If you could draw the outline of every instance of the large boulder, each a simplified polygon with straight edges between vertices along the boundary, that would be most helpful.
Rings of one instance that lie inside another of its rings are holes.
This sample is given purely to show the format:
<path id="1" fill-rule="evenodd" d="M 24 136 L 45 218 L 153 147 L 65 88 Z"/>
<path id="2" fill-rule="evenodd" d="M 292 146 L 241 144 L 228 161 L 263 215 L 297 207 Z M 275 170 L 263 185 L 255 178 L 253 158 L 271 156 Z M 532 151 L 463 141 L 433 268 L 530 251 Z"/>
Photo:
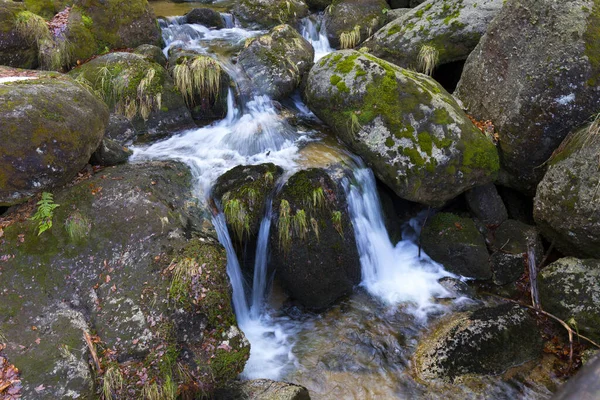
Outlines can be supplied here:
<path id="1" fill-rule="evenodd" d="M 195 126 L 181 94 L 175 87 L 172 79 L 163 67 L 138 54 L 121 52 L 115 52 L 98 57 L 72 70 L 69 75 L 82 83 L 87 85 L 100 94 L 106 103 L 113 112 L 126 116 L 140 133 L 158 134 L 160 135 L 171 134 L 175 131 L 190 128 Z"/>
<path id="2" fill-rule="evenodd" d="M 312 66 L 314 57 L 314 50 L 310 43 L 299 34 L 295 29 L 288 25 L 279 25 L 271 30 L 268 34 L 252 39 L 240 53 L 238 59 L 239 64 L 258 91 L 276 100 L 284 99 L 292 93 L 299 85 Z"/>
<path id="3" fill-rule="evenodd" d="M 14 70 L 0 67 L 0 75 L 28 75 L 26 80 L 16 80 L 0 83 L 0 139 L 2 143 L 0 147 L 0 205 L 11 205 L 25 201 L 41 191 L 67 183 L 84 167 L 102 139 L 108 120 L 108 111 L 106 105 L 87 89 L 68 77 L 57 73 L 37 73 Z"/>
<path id="4" fill-rule="evenodd" d="M 541 304 L 544 309 L 566 321 L 573 319 L 577 329 L 594 340 L 600 341 L 600 260 L 590 259 L 584 260 L 570 257 L 559 259 L 546 267 L 538 274 L 538 284 Z"/>
<path id="5" fill-rule="evenodd" d="M 209 8 L 195 8 L 190 11 L 184 16 L 186 23 L 191 24 L 199 24 L 211 28 L 220 29 L 225 27 L 225 23 L 220 13 L 216 11 Z"/>
<path id="6" fill-rule="evenodd" d="M 499 225 L 503 222 L 508 219 L 508 213 L 503 201 L 498 192 L 496 186 L 492 183 L 476 187 L 465 192 L 465 198 L 472 214 L 483 223 L 487 225 Z"/>
<path id="7" fill-rule="evenodd" d="M 440 263 L 450 272 L 470 278 L 485 280 L 490 279 L 492 275 L 488 259 L 488 253 L 485 241 L 471 218 L 462 218 L 454 214 L 446 213 L 439 213 L 429 219 L 423 228 L 421 236 L 421 244 L 424 251 L 434 260 Z"/>
<path id="8" fill-rule="evenodd" d="M 542 349 L 542 340 L 534 320 L 523 308 L 512 304 L 502 304 L 498 306 L 482 308 L 471 313 L 461 313 L 453 315 L 443 321 L 419 344 L 414 357 L 417 375 L 424 380 L 438 379 L 451 382 L 464 375 L 496 375 L 511 367 L 516 366 L 540 356 Z"/>
<path id="9" fill-rule="evenodd" d="M 507 2 L 490 25 L 486 34 L 467 60 L 456 93 L 477 120 L 492 120 L 499 135 L 501 161 L 504 173 L 500 178 L 504 184 L 531 194 L 544 174 L 544 163 L 572 129 L 581 125 L 593 114 L 597 112 L 600 99 L 600 49 L 599 45 L 600 3 L 596 0 L 576 0 L 567 2 L 511 0 Z"/>
<path id="10" fill-rule="evenodd" d="M 264 29 L 268 29 L 281 24 L 285 24 L 296 25 L 301 17 L 302 18 L 308 14 L 308 8 L 305 2 L 301 0 L 240 0 L 233 6 L 232 13 L 244 24 L 250 26 L 256 26 Z"/>
<path id="11" fill-rule="evenodd" d="M 38 65 L 37 56 L 37 47 L 35 43 L 26 39 L 23 35 L 16 27 L 17 14 L 25 10 L 24 4 L 11 1 L 2 1 L 0 4 L 0 65 L 22 68 L 34 68 Z"/>
<path id="12" fill-rule="evenodd" d="M 600 258 L 600 191 L 599 187 L 600 173 L 598 166 L 598 156 L 600 152 L 600 120 L 576 131 L 566 138 L 560 149 L 548 162 L 549 168 L 538 186 L 534 204 L 534 218 L 544 236 L 554 243 L 559 250 L 568 255 Z"/>
<path id="13" fill-rule="evenodd" d="M 312 168 L 295 173 L 285 184 L 274 200 L 273 205 L 273 223 L 270 237 L 272 256 L 270 262 L 283 286 L 292 296 L 307 308 L 319 310 L 325 308 L 342 296 L 350 294 L 353 288 L 360 280 L 360 263 L 352 225 L 349 215 L 345 196 L 342 189 L 321 169 Z"/>
<path id="14" fill-rule="evenodd" d="M 340 1 L 334 1 L 325 11 L 323 22 L 326 28 L 327 36 L 331 46 L 335 48 L 354 48 L 385 24 L 387 18 L 382 10 L 390 8 L 385 0 L 342 0 Z"/>
<path id="15" fill-rule="evenodd" d="M 226 172 L 217 179 L 212 190 L 212 197 L 219 203 L 225 214 L 231 237 L 240 242 L 250 238 L 254 238 L 258 236 L 260 224 L 265 215 L 265 205 L 275 189 L 276 182 L 282 174 L 283 170 L 271 163 L 251 166 L 237 166 Z"/>
<path id="16" fill-rule="evenodd" d="M 102 343 L 97 352 L 105 379 L 115 378 L 124 380 L 122 385 L 107 385 L 114 398 L 141 398 L 157 384 L 160 391 L 189 385 L 208 394 L 217 386 L 233 379 L 241 372 L 249 353 L 249 345 L 237 326 L 231 303 L 231 290 L 227 276 L 225 250 L 217 241 L 211 222 L 211 214 L 193 200 L 192 177 L 186 165 L 170 162 L 154 162 L 109 168 L 77 185 L 55 192 L 53 202 L 58 205 L 48 219 L 54 224 L 40 235 L 36 234 L 38 222 L 26 219 L 4 228 L 4 235 L 0 243 L 0 254 L 12 254 L 9 259 L 2 258 L 2 279 L 0 283 L 0 330 L 7 340 L 6 355 L 21 372 L 24 398 L 48 399 L 67 398 L 97 398 L 93 388 L 102 387 L 102 377 L 92 371 L 89 363 L 92 341 L 85 343 L 84 334 L 97 335 L 94 341 Z"/>
<path id="17" fill-rule="evenodd" d="M 484 34 L 490 22 L 503 6 L 504 0 L 467 0 L 461 1 L 429 0 L 386 25 L 374 34 L 365 44 L 374 55 L 405 68 L 411 67 L 423 70 L 423 66 L 419 62 L 419 54 L 430 48 L 437 54 L 437 64 L 441 65 L 456 61 L 466 60 L 469 55 Z"/>
<path id="18" fill-rule="evenodd" d="M 305 91 L 305 97 L 308 107 L 321 119 L 331 127 L 342 141 L 363 158 L 381 180 L 402 198 L 430 205 L 439 206 L 471 187 L 488 183 L 493 179 L 498 168 L 498 156 L 494 144 L 473 125 L 453 98 L 432 79 L 424 75 L 398 67 L 370 55 L 350 50 L 345 50 L 329 54 L 319 61 L 310 71 Z"/>

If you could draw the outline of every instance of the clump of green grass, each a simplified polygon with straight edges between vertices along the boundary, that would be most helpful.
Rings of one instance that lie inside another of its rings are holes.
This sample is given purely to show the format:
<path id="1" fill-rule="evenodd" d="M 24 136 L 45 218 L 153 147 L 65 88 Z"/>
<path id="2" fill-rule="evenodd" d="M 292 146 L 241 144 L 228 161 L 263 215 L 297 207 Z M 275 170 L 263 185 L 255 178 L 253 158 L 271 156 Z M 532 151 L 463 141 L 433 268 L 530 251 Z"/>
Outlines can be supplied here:
<path id="1" fill-rule="evenodd" d="M 355 47 L 360 42 L 361 38 L 360 25 L 355 25 L 351 31 L 346 32 L 342 32 L 339 37 L 340 43 L 340 49 L 350 49 Z"/>
<path id="2" fill-rule="evenodd" d="M 427 75 L 431 76 L 438 63 L 439 59 L 439 52 L 434 46 L 428 45 L 423 45 L 420 50 L 417 59 L 418 67 L 419 71 Z"/>
<path id="3" fill-rule="evenodd" d="M 313 217 L 311 217 L 310 221 L 313 232 L 314 233 L 317 240 L 318 241 L 320 241 L 320 235 L 319 228 L 317 220 Z"/>
<path id="4" fill-rule="evenodd" d="M 208 56 L 200 55 L 193 58 L 186 58 L 180 63 L 174 67 L 173 76 L 176 86 L 182 94 L 186 103 L 191 107 L 195 106 L 196 97 L 208 98 L 214 101 L 217 99 L 221 86 L 221 77 L 222 69 L 219 63 L 214 59 Z"/>
<path id="5" fill-rule="evenodd" d="M 46 22 L 43 18 L 29 11 L 21 11 L 16 15 L 15 26 L 18 33 L 22 36 L 30 43 L 34 43 L 39 47 L 42 42 L 52 40 L 52 35 Z"/>
<path id="6" fill-rule="evenodd" d="M 174 300 L 178 301 L 188 295 L 189 284 L 194 276 L 198 274 L 199 270 L 199 266 L 195 259 L 189 258 L 183 258 L 173 265 L 171 281 L 171 284 L 169 288 L 169 297 Z"/>
<path id="7" fill-rule="evenodd" d="M 342 213 L 339 211 L 333 211 L 331 220 L 334 227 L 339 234 L 343 237 L 344 237 L 343 229 L 342 224 Z"/>
<path id="8" fill-rule="evenodd" d="M 37 202 L 38 207 L 35 214 L 29 219 L 39 222 L 37 228 L 38 232 L 38 236 L 44 232 L 52 227 L 52 221 L 54 210 L 60 206 L 54 202 L 52 193 L 47 192 L 43 192 L 40 201 Z"/>
<path id="9" fill-rule="evenodd" d="M 292 216 L 292 221 L 293 229 L 295 233 L 301 240 L 305 240 L 308 232 L 307 216 L 305 210 L 301 209 L 297 211 L 293 217 Z"/>
<path id="10" fill-rule="evenodd" d="M 250 228 L 250 215 L 243 201 L 239 199 L 226 199 L 224 205 L 224 212 L 227 222 L 232 228 L 234 234 L 238 241 L 242 241 L 245 234 L 249 234 Z"/>
<path id="11" fill-rule="evenodd" d="M 349 126 L 350 124 L 350 130 L 352 134 L 356 134 L 357 133 L 362 129 L 362 125 L 360 124 L 358 116 L 355 112 L 351 112 Z"/>
<path id="12" fill-rule="evenodd" d="M 284 249 L 284 252 L 288 251 L 291 244 L 292 230 L 292 219 L 290 205 L 287 200 L 281 200 L 279 213 L 278 228 L 278 239 L 279 247 Z"/>
<path id="13" fill-rule="evenodd" d="M 114 394 L 120 391 L 123 387 L 124 381 L 122 373 L 117 365 L 112 365 L 108 367 L 103 376 L 102 392 L 105 400 L 112 400 Z"/>
<path id="14" fill-rule="evenodd" d="M 318 209 L 322 208 L 325 204 L 326 199 L 325 198 L 324 192 L 322 187 L 317 187 L 319 188 L 314 189 L 312 193 L 313 204 L 313 208 Z"/>
<path id="15" fill-rule="evenodd" d="M 160 387 L 156 382 L 148 383 L 143 387 L 142 392 L 142 399 L 147 400 L 175 400 L 177 397 L 177 386 L 169 374 L 165 380 L 165 381 Z"/>
<path id="16" fill-rule="evenodd" d="M 91 223 L 88 218 L 82 215 L 79 211 L 74 211 L 65 221 L 65 229 L 70 238 L 75 241 L 78 241 L 86 237 L 89 233 L 91 229 Z"/>

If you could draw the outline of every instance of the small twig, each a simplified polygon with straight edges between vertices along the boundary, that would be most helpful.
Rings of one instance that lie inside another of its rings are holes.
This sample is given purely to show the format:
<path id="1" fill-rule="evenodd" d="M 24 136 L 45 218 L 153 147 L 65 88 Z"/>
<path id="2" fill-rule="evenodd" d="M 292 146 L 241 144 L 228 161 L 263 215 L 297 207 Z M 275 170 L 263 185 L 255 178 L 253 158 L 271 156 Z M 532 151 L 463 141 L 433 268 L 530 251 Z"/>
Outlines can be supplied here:
<path id="1" fill-rule="evenodd" d="M 422 250 L 421 241 L 422 233 L 425 226 L 429 217 L 431 207 L 428 207 L 427 213 L 425 218 L 421 227 L 421 231 L 419 233 L 419 238 L 418 255 L 419 259 L 421 256 L 421 248 Z"/>
<path id="2" fill-rule="evenodd" d="M 83 330 L 83 336 L 86 343 L 89 349 L 96 366 L 98 374 L 102 374 L 103 373 L 97 354 L 95 347 L 92 341 L 91 337 L 87 331 Z"/>

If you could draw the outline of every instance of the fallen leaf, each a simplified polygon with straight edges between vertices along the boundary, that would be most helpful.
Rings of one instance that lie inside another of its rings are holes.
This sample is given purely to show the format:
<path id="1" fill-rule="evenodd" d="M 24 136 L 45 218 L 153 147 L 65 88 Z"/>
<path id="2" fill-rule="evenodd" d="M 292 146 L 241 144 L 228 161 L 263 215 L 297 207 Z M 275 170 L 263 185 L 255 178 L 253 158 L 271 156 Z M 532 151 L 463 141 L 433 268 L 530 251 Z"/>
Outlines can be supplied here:
<path id="1" fill-rule="evenodd" d="M 39 345 L 41 343 L 41 339 L 38 337 L 35 341 L 35 343 Z"/>
<path id="2" fill-rule="evenodd" d="M 111 279 L 110 275 L 106 275 L 105 279 L 105 283 L 109 283 L 111 280 Z"/>
<path id="3" fill-rule="evenodd" d="M 116 290 L 116 284 L 114 284 L 111 288 L 111 289 L 114 293 Z"/>
<path id="4" fill-rule="evenodd" d="M 45 390 L 45 386 L 42 384 L 38 385 L 40 386 L 35 387 L 35 389 L 33 389 L 37 392 L 40 392 L 44 390 Z"/>

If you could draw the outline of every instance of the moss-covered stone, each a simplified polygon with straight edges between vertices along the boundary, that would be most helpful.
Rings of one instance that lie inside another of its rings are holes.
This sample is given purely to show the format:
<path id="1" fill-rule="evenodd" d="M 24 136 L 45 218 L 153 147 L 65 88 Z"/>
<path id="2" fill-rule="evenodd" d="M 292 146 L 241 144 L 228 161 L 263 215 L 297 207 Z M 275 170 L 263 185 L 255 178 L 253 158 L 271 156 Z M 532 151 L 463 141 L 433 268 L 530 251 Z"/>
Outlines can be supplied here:
<path id="1" fill-rule="evenodd" d="M 600 261 L 593 259 L 561 258 L 544 268 L 538 276 L 538 284 L 542 308 L 566 321 L 574 320 L 574 324 L 579 331 L 596 341 L 600 340 Z"/>
<path id="2" fill-rule="evenodd" d="M 467 277 L 484 280 L 492 277 L 488 256 L 487 248 L 483 237 L 478 230 L 472 219 L 468 218 L 462 218 L 454 214 L 446 213 L 439 213 L 429 219 L 424 227 L 421 236 L 421 244 L 425 252 L 434 260 L 440 263 L 450 272 Z"/>
<path id="3" fill-rule="evenodd" d="M 295 29 L 288 25 L 278 25 L 267 34 L 253 40 L 239 53 L 238 62 L 250 80 L 259 91 L 274 99 L 279 100 L 288 97 L 299 85 L 312 66 L 314 57 L 314 50 L 308 41 L 301 36 Z"/>
<path id="4" fill-rule="evenodd" d="M 133 125 L 140 133 L 163 134 L 170 134 L 174 131 L 194 126 L 191 116 L 185 104 L 181 95 L 174 86 L 172 78 L 162 66 L 151 61 L 145 57 L 134 53 L 115 52 L 94 59 L 72 70 L 69 75 L 92 88 L 99 93 L 112 111 L 125 116 L 132 121 Z"/>
<path id="5" fill-rule="evenodd" d="M 235 4 L 232 10 L 233 14 L 245 25 L 250 25 L 268 29 L 281 24 L 286 24 L 295 25 L 299 19 L 308 14 L 308 6 L 301 0 L 241 0 Z"/>
<path id="6" fill-rule="evenodd" d="M 456 314 L 443 320 L 420 342 L 414 357 L 416 371 L 420 379 L 427 380 L 437 379 L 450 382 L 465 375 L 496 375 L 509 368 L 539 357 L 542 350 L 542 341 L 535 322 L 524 309 L 512 304 L 502 304 L 498 306 L 483 308 L 470 313 Z"/>
<path id="7" fill-rule="evenodd" d="M 34 74 L 34 79 L 0 83 L 0 119 L 2 123 L 0 138 L 4 144 L 0 148 L 0 205 L 10 205 L 25 201 L 37 193 L 64 184 L 72 179 L 88 161 L 92 153 L 99 145 L 108 121 L 108 110 L 101 100 L 67 76 L 49 73 Z M 0 70 L 8 74 L 19 72 L 8 69 Z"/>
<path id="8" fill-rule="evenodd" d="M 318 310 L 325 308 L 342 296 L 349 294 L 360 279 L 360 264 L 352 226 L 348 213 L 345 195 L 324 170 L 312 168 L 295 173 L 286 183 L 273 201 L 273 219 L 270 238 L 272 255 L 270 263 L 286 290 L 306 307 Z"/>
<path id="9" fill-rule="evenodd" d="M 0 65 L 10 66 L 11 67 L 32 69 L 37 67 L 38 63 L 37 56 L 37 45 L 33 42 L 28 40 L 17 31 L 15 23 L 17 16 L 19 12 L 25 11 L 25 6 L 21 3 L 10 1 L 4 1 L 0 3 Z"/>
<path id="10" fill-rule="evenodd" d="M 544 1 L 534 3 L 519 0 L 507 2 L 490 25 L 487 33 L 482 39 L 465 65 L 456 94 L 469 108 L 469 113 L 479 120 L 492 120 L 498 133 L 504 173 L 500 175 L 502 184 L 532 195 L 545 172 L 546 162 L 569 132 L 585 123 L 598 109 L 600 98 L 596 78 L 600 73 L 600 63 L 593 61 L 599 59 L 597 17 L 600 4 L 597 0 L 578 0 L 560 4 Z"/>
<path id="11" fill-rule="evenodd" d="M 433 205 L 440 205 L 472 186 L 486 183 L 495 177 L 499 162 L 495 146 L 467 118 L 458 105 L 436 82 L 424 75 L 397 67 L 370 55 L 352 51 L 343 51 L 333 53 L 323 58 L 310 72 L 305 92 L 306 103 L 313 112 L 334 129 L 338 136 L 367 162 L 375 170 L 376 174 L 402 198 Z M 331 84 L 332 79 L 336 80 L 336 85 Z"/>
<path id="12" fill-rule="evenodd" d="M 335 0 L 325 10 L 323 23 L 325 24 L 328 39 L 332 47 L 337 48 L 353 48 L 357 46 L 379 29 L 386 22 L 386 17 L 383 10 L 390 8 L 385 0 Z"/>

